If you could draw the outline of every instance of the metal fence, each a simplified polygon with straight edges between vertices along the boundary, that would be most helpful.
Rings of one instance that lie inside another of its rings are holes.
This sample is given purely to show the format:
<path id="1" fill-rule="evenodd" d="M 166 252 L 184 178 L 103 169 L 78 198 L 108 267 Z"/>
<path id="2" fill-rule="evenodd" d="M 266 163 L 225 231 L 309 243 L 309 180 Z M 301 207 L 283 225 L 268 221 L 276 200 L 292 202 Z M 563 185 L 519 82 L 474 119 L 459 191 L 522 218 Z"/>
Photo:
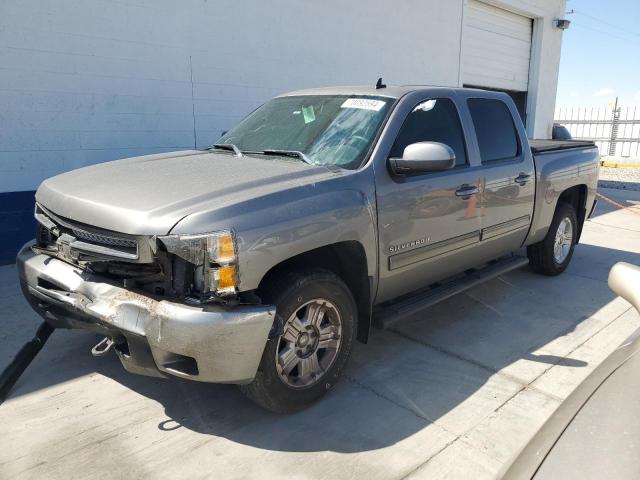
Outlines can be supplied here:
<path id="1" fill-rule="evenodd" d="M 615 105 L 608 107 L 577 107 L 557 108 L 555 114 L 555 122 L 564 125 L 570 132 L 575 139 L 593 140 L 597 145 L 602 155 L 621 157 L 640 158 L 640 107 L 620 107 L 616 99 Z"/>

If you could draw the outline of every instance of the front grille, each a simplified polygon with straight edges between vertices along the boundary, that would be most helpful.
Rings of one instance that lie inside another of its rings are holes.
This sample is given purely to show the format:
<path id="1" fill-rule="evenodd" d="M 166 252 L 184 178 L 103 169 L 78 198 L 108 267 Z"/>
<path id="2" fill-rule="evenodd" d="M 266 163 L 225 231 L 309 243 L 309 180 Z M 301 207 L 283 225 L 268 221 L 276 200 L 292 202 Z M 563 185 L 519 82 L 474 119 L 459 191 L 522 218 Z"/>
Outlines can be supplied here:
<path id="1" fill-rule="evenodd" d="M 115 260 L 141 263 L 153 261 L 153 254 L 147 242 L 141 242 L 142 237 L 138 237 L 100 229 L 58 216 L 47 210 L 40 205 L 36 203 L 35 217 L 41 226 L 38 236 L 39 246 L 51 248 L 58 251 L 60 255 L 76 260 L 87 261 L 96 261 Z"/>
<path id="2" fill-rule="evenodd" d="M 76 238 L 89 242 L 109 246 L 123 247 L 133 249 L 137 249 L 137 241 L 119 237 L 115 237 L 86 231 L 73 226 L 71 230 Z"/>

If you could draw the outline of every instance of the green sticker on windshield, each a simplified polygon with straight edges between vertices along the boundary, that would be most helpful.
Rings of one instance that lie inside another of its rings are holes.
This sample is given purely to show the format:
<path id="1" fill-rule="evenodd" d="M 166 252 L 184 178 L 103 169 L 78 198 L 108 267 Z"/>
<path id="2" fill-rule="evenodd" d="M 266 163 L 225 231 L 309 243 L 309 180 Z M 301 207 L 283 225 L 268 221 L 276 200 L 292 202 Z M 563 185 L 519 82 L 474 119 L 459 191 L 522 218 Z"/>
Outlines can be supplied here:
<path id="1" fill-rule="evenodd" d="M 302 110 L 305 124 L 311 123 L 311 122 L 315 121 L 315 115 L 314 110 L 312 104 L 311 106 L 305 107 L 303 105 Z"/>

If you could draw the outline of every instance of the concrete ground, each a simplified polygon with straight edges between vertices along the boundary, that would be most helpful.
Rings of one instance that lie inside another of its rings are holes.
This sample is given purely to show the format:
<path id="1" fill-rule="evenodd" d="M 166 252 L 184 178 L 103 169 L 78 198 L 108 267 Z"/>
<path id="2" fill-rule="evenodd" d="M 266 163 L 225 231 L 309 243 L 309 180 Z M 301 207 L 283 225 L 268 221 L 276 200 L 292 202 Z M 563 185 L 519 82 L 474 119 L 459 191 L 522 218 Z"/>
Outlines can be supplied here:
<path id="1" fill-rule="evenodd" d="M 606 287 L 607 270 L 619 260 L 640 264 L 640 192 L 602 190 L 609 197 L 632 208 L 621 210 L 601 200 L 595 217 L 588 221 L 569 270 L 555 279 L 539 276 L 524 268 L 498 278 L 429 309 L 389 331 L 377 331 L 368 345 L 358 345 L 343 382 L 312 408 L 292 416 L 268 414 L 245 400 L 234 386 L 209 385 L 134 376 L 124 372 L 115 356 L 94 358 L 88 353 L 98 337 L 79 331 L 56 331 L 0 409 L 0 478 L 24 479 L 249 478 L 346 478 L 387 479 L 494 478 L 573 389 L 640 324 L 640 316 Z M 39 321 L 19 295 L 14 267 L 0 268 L 0 368 L 8 362 L 20 345 L 32 335 Z"/>

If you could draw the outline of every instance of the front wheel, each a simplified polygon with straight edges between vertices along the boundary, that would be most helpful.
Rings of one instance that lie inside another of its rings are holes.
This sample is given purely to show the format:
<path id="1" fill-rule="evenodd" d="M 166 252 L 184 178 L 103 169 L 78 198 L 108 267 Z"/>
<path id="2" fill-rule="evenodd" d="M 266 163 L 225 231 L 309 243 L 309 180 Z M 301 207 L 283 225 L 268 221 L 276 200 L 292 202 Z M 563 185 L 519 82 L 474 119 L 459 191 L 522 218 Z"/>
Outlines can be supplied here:
<path id="1" fill-rule="evenodd" d="M 240 388 L 249 398 L 262 407 L 278 413 L 290 413 L 303 409 L 324 395 L 337 381 L 351 353 L 356 331 L 356 305 L 350 290 L 339 277 L 327 270 L 286 273 L 263 290 L 262 295 L 264 301 L 276 305 L 276 312 L 283 324 L 283 335 L 267 342 L 256 377 L 251 383 Z"/>
<path id="2" fill-rule="evenodd" d="M 575 245 L 577 241 L 578 225 L 575 209 L 572 205 L 563 203 L 558 206 L 546 237 L 540 242 L 528 247 L 527 252 L 530 262 L 530 266 L 535 272 L 552 276 L 562 273 L 567 267 L 572 257 Z"/>

